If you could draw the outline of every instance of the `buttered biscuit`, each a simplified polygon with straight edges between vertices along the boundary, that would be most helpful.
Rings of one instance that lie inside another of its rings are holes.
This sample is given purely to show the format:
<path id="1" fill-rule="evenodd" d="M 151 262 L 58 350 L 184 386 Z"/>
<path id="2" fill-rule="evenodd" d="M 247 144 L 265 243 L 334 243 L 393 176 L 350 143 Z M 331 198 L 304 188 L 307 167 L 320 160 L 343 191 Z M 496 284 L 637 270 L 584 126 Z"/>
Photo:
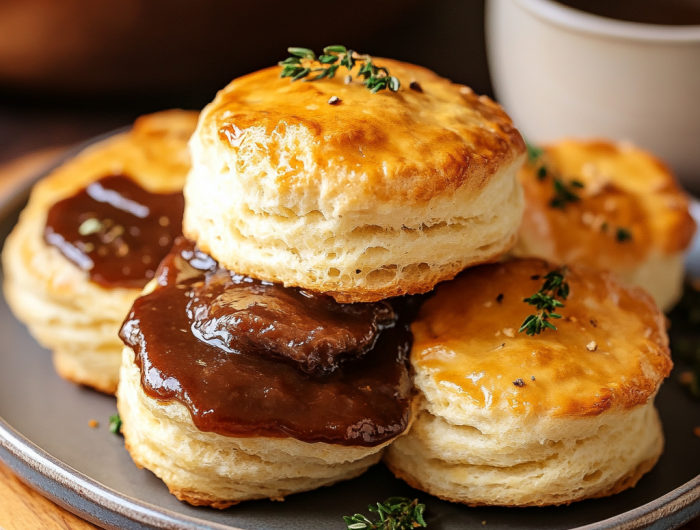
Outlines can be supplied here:
<path id="1" fill-rule="evenodd" d="M 416 405 L 419 412 L 411 430 L 389 448 L 385 460 L 394 473 L 415 487 L 447 500 L 473 505 L 534 506 L 564 504 L 583 499 L 613 494 L 633 486 L 656 463 L 663 449 L 663 435 L 653 400 L 663 379 L 670 373 L 671 363 L 663 316 L 652 300 L 641 288 L 622 286 L 610 273 L 596 273 L 573 267 L 561 271 L 569 290 L 554 298 L 564 306 L 555 308 L 560 317 L 547 319 L 554 326 L 532 336 L 518 330 L 530 314 L 538 314 L 536 308 L 522 301 L 544 288 L 545 274 L 557 268 L 539 260 L 527 259 L 469 269 L 452 282 L 441 283 L 412 326 L 415 340 L 411 356 L 418 395 Z"/>
<path id="2" fill-rule="evenodd" d="M 132 303 L 154 272 L 160 259 L 172 243 L 172 235 L 180 232 L 183 201 L 181 192 L 189 167 L 187 141 L 196 124 L 197 113 L 173 110 L 138 118 L 131 131 L 113 136 L 89 147 L 59 167 L 33 188 L 28 204 L 3 249 L 4 291 L 11 308 L 41 344 L 53 351 L 56 369 L 64 378 L 113 394 L 117 386 L 122 345 L 118 337 L 118 329 Z M 150 207 L 138 202 L 142 197 L 162 197 L 163 204 Z M 118 216 L 133 217 L 137 224 L 125 226 L 116 221 Z M 150 236 L 159 238 L 150 250 L 142 247 Z M 59 227 L 72 232 L 75 238 L 68 240 Z M 139 223 L 149 229 L 139 234 Z M 100 216 L 98 209 L 112 213 Z"/>
<path id="3" fill-rule="evenodd" d="M 514 255 L 538 257 L 560 263 L 578 263 L 597 270 L 609 270 L 628 283 L 646 288 L 663 310 L 669 310 L 681 295 L 684 272 L 684 257 L 695 230 L 695 224 L 689 213 L 688 198 L 679 186 L 668 167 L 649 153 L 633 146 L 600 140 L 564 140 L 547 146 L 540 152 L 536 150 L 520 172 L 519 177 L 525 191 L 526 207 L 517 245 L 514 250 Z"/>
<path id="4" fill-rule="evenodd" d="M 193 164 L 186 186 L 185 234 L 229 269 L 267 280 L 330 294 L 342 302 L 373 301 L 397 295 L 425 292 L 468 266 L 496 259 L 512 246 L 522 212 L 522 194 L 515 175 L 526 153 L 523 140 L 503 110 L 492 101 L 420 67 L 387 59 L 374 59 L 376 64 L 386 68 L 403 83 L 399 91 L 371 93 L 359 80 L 346 83 L 341 75 L 311 82 L 293 82 L 280 76 L 281 67 L 269 68 L 232 81 L 204 110 L 190 144 Z"/>

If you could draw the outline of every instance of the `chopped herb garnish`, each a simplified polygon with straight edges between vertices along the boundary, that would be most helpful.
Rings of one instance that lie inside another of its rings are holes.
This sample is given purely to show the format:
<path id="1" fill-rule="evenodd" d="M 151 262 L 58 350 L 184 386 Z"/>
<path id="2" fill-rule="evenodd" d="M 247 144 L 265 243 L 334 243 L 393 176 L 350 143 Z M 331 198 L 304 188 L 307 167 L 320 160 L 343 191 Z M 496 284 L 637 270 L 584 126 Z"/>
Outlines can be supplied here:
<path id="1" fill-rule="evenodd" d="M 95 218 L 90 218 L 86 220 L 79 226 L 78 231 L 81 236 L 85 236 L 93 234 L 99 232 L 103 228 L 103 224 L 99 220 Z"/>
<path id="2" fill-rule="evenodd" d="M 568 203 L 572 202 L 576 202 L 581 199 L 577 193 L 577 189 L 581 189 L 585 187 L 581 181 L 575 180 L 566 181 L 555 171 L 548 167 L 542 159 L 545 152 L 542 148 L 538 147 L 526 142 L 528 157 L 528 164 L 536 166 L 535 171 L 538 180 L 542 181 L 551 174 L 552 178 L 552 183 L 554 190 L 554 194 L 549 203 L 551 208 L 565 209 Z"/>
<path id="3" fill-rule="evenodd" d="M 428 527 L 423 516 L 425 509 L 425 505 L 418 503 L 417 499 L 411 500 L 407 498 L 399 497 L 391 497 L 383 503 L 379 503 L 375 506 L 369 505 L 369 511 L 378 515 L 379 521 L 372 521 L 360 513 L 353 516 L 343 516 L 348 530 L 413 530 L 419 527 Z"/>
<path id="4" fill-rule="evenodd" d="M 109 421 L 109 431 L 114 434 L 118 434 L 120 431 L 122 425 L 122 421 L 118 413 L 110 416 Z"/>
<path id="5" fill-rule="evenodd" d="M 531 296 L 522 300 L 528 304 L 535 306 L 537 313 L 529 316 L 525 319 L 518 332 L 526 332 L 527 335 L 533 335 L 541 333 L 548 328 L 554 330 L 558 329 L 548 320 L 551 318 L 558 319 L 562 316 L 555 312 L 557 308 L 564 307 L 563 303 L 556 299 L 557 297 L 565 301 L 569 294 L 569 285 L 564 279 L 566 272 L 566 267 L 560 269 L 551 271 L 544 276 L 545 282 L 538 292 Z"/>
<path id="6" fill-rule="evenodd" d="M 542 155 L 544 154 L 544 150 L 526 141 L 526 145 L 528 157 L 528 163 L 531 165 L 537 165 L 536 173 L 538 180 L 543 180 L 547 176 L 548 172 L 546 165 L 542 159 Z"/>
<path id="7" fill-rule="evenodd" d="M 576 202 L 580 200 L 580 197 L 575 193 L 576 189 L 582 189 L 585 185 L 578 180 L 573 180 L 568 183 L 558 177 L 553 178 L 554 195 L 550 201 L 550 206 L 554 208 L 565 209 L 568 202 Z"/>
<path id="8" fill-rule="evenodd" d="M 630 230 L 629 229 L 620 227 L 621 228 L 617 228 L 615 237 L 618 242 L 624 242 L 632 240 L 632 234 Z"/>
<path id="9" fill-rule="evenodd" d="M 355 77 L 362 78 L 365 86 L 373 93 L 386 89 L 396 93 L 400 87 L 400 82 L 397 77 L 391 76 L 387 68 L 375 65 L 372 58 L 368 55 L 362 55 L 339 45 L 325 47 L 318 59 L 312 50 L 305 48 L 291 47 L 287 49 L 291 56 L 277 64 L 282 67 L 281 78 L 290 77 L 293 82 L 307 77 L 306 81 L 314 81 L 326 78 L 330 79 L 334 77 L 338 69 L 342 66 L 351 72 L 357 62 L 360 66 Z"/>
<path id="10" fill-rule="evenodd" d="M 544 154 L 544 150 L 541 148 L 530 143 L 526 141 L 526 145 L 528 157 L 528 161 L 531 165 L 538 161 L 540 157 Z"/>

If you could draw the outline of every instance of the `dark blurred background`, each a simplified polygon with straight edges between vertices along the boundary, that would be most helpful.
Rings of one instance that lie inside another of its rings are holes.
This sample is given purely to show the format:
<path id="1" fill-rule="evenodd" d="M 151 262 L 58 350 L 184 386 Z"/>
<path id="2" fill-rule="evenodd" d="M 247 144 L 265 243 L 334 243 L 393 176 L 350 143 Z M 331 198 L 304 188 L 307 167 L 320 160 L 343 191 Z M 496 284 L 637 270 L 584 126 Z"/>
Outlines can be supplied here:
<path id="1" fill-rule="evenodd" d="M 328 44 L 343 44 L 358 51 L 421 64 L 454 81 L 471 86 L 476 92 L 492 95 L 485 53 L 483 0 L 356 0 L 352 2 L 317 1 L 179 0 L 0 0 L 0 163 L 37 148 L 72 144 L 113 128 L 131 123 L 140 114 L 172 107 L 199 109 L 212 99 L 217 91 L 236 77 L 285 59 L 287 46 L 307 46 L 319 51 Z"/>

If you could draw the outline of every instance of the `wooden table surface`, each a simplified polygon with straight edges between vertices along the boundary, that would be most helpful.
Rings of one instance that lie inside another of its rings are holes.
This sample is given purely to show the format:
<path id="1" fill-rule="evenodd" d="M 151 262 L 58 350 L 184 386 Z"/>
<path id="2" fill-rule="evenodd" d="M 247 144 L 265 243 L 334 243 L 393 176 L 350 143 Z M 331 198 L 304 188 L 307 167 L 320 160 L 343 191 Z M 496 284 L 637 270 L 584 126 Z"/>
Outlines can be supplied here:
<path id="1" fill-rule="evenodd" d="M 0 530 L 82 530 L 97 529 L 94 525 L 83 520 L 45 498 L 21 482 L 5 465 L 0 462 Z M 21 157 L 0 167 L 0 196 L 11 192 L 43 168 L 65 150 L 56 147 L 37 151 Z M 700 530 L 700 518 L 683 527 L 683 530 Z"/>

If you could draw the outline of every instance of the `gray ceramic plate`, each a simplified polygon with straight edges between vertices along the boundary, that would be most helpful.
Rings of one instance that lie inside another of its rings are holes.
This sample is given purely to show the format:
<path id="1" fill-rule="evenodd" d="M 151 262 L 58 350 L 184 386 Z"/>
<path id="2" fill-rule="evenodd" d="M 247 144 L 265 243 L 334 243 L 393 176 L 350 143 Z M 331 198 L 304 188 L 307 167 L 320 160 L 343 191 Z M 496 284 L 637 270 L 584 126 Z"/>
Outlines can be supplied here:
<path id="1" fill-rule="evenodd" d="M 231 529 L 258 530 L 288 529 L 323 530 L 345 528 L 341 516 L 366 511 L 367 505 L 394 495 L 418 497 L 427 504 L 429 527 L 433 530 L 483 528 L 482 520 L 490 530 L 626 529 L 675 529 L 700 512 L 700 438 L 693 435 L 693 428 L 700 425 L 700 404 L 689 399 L 673 376 L 662 388 L 658 400 L 667 440 L 666 450 L 658 465 L 633 489 L 610 498 L 586 501 L 563 507 L 518 509 L 472 508 L 451 504 L 413 490 L 392 476 L 383 465 L 376 466 L 360 478 L 312 492 L 290 496 L 285 502 L 258 501 L 245 503 L 224 511 L 193 507 L 177 501 L 152 473 L 136 468 L 123 446 L 123 438 L 107 432 L 108 417 L 116 411 L 114 399 L 65 382 L 54 373 L 49 353 L 38 345 L 10 312 L 4 300 L 0 298 L 0 457 L 27 483 L 62 506 L 105 528 Z M 4 240 L 27 197 L 27 188 L 0 204 L 0 241 Z M 700 266 L 700 249 L 697 243 L 692 265 Z M 95 430 L 87 426 L 90 419 L 97 419 L 101 425 Z"/>

